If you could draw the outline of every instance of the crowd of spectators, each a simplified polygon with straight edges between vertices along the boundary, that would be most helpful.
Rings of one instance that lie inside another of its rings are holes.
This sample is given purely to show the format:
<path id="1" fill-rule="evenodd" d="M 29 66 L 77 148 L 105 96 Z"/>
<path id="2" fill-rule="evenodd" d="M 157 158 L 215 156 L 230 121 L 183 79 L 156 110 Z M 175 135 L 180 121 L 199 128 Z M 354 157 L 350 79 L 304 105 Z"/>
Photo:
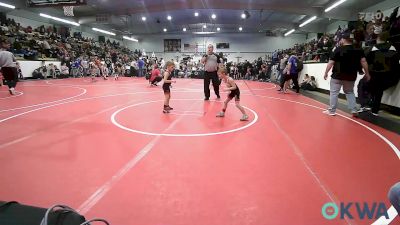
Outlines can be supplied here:
<path id="1" fill-rule="evenodd" d="M 115 69 L 116 67 L 124 68 L 131 65 L 133 61 L 138 61 L 142 54 L 139 50 L 133 51 L 123 46 L 118 42 L 108 40 L 104 42 L 99 42 L 89 37 L 83 37 L 81 32 L 76 32 L 71 35 L 69 28 L 52 26 L 46 27 L 43 25 L 33 29 L 31 26 L 23 27 L 12 19 L 1 20 L 0 36 L 8 38 L 11 43 L 11 49 L 8 49 L 18 58 L 23 58 L 29 60 L 59 60 L 63 66 L 67 66 L 70 76 L 78 68 L 85 70 L 86 65 L 77 65 L 76 62 L 84 62 L 88 63 L 93 62 L 98 59 Z M 61 70 L 65 73 L 66 69 L 65 67 Z M 149 60 L 145 56 L 143 60 Z"/>
<path id="2" fill-rule="evenodd" d="M 155 63 L 162 69 L 164 60 L 146 56 L 137 50 L 133 51 L 123 46 L 119 42 L 107 40 L 103 42 L 99 42 L 89 37 L 83 37 L 80 32 L 71 33 L 69 28 L 52 26 L 47 27 L 43 25 L 36 28 L 29 27 L 23 27 L 12 19 L 1 19 L 0 35 L 8 38 L 12 44 L 11 50 L 16 57 L 32 60 L 46 60 L 50 58 L 61 61 L 61 69 L 54 66 L 35 71 L 43 74 L 47 70 L 49 76 L 56 77 L 58 73 L 64 76 L 72 76 L 87 75 L 90 71 L 90 65 L 99 60 L 107 67 L 110 74 L 114 72 L 125 73 L 125 68 L 130 68 L 130 73 L 140 76 L 145 76 L 152 68 Z M 278 65 L 277 70 L 281 69 L 279 65 L 285 55 L 297 55 L 302 61 L 327 62 L 332 49 L 338 45 L 339 37 L 343 29 L 339 26 L 335 34 L 324 34 L 319 38 L 303 44 L 296 44 L 290 48 L 276 51 L 264 59 L 260 58 L 251 62 L 247 60 L 237 63 L 224 61 L 230 75 L 236 79 L 243 79 L 263 81 L 268 81 L 272 80 L 273 66 Z M 390 16 L 385 16 L 378 10 L 371 21 L 365 22 L 365 14 L 360 13 L 358 21 L 349 23 L 349 27 L 353 30 L 355 45 L 366 47 L 374 45 L 377 33 L 389 31 L 393 42 L 399 43 L 400 19 L 397 7 Z M 179 61 L 175 61 L 180 76 L 191 77 L 194 73 L 198 74 L 202 69 L 202 65 L 198 62 L 193 62 L 190 57 Z"/>
<path id="3" fill-rule="evenodd" d="M 370 19 L 366 20 L 366 13 L 359 13 L 358 17 L 358 21 L 350 22 L 347 29 L 352 30 L 354 38 L 354 45 L 357 47 L 362 47 L 367 49 L 375 44 L 376 44 L 377 35 L 383 32 L 388 32 L 390 36 L 389 41 L 398 49 L 400 49 L 400 16 L 399 7 L 396 7 L 390 15 L 385 15 L 379 10 L 373 14 Z M 323 34 L 319 39 L 315 39 L 307 43 L 301 44 L 296 44 L 292 47 L 287 49 L 275 51 L 272 57 L 272 62 L 277 63 L 285 54 L 296 55 L 304 61 L 327 62 L 331 53 L 333 48 L 339 45 L 339 38 L 341 34 L 345 29 L 339 26 L 335 34 Z"/>

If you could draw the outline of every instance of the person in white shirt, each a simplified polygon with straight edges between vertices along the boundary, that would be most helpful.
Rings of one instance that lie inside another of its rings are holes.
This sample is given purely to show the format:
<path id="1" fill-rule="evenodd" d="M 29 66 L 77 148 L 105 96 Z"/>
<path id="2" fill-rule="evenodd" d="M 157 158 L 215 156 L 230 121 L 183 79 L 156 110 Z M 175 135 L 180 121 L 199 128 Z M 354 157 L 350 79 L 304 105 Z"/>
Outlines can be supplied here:
<path id="1" fill-rule="evenodd" d="M 64 76 L 68 77 L 69 75 L 69 69 L 64 62 L 61 67 L 61 74 Z"/>
<path id="2" fill-rule="evenodd" d="M 89 73 L 88 72 L 89 67 L 88 62 L 86 58 L 83 58 L 81 62 L 81 65 L 83 69 L 83 76 L 85 76 Z"/>
<path id="3" fill-rule="evenodd" d="M 108 74 L 109 73 L 108 69 L 106 65 L 102 65 L 101 68 L 104 81 L 105 80 L 107 80 Z"/>
<path id="4" fill-rule="evenodd" d="M 131 72 L 134 76 L 135 75 L 137 74 L 138 66 L 136 60 L 133 59 L 130 65 L 130 69 L 133 71 Z"/>
<path id="5" fill-rule="evenodd" d="M 163 70 L 165 66 L 165 62 L 163 58 L 161 58 L 161 63 L 160 61 L 161 67 Z"/>

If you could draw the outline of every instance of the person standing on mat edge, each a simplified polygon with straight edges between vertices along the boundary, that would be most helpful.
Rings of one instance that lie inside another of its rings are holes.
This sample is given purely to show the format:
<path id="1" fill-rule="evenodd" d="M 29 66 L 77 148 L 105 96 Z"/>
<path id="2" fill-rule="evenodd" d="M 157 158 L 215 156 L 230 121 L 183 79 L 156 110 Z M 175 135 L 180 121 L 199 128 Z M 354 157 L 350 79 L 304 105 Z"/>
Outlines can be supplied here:
<path id="1" fill-rule="evenodd" d="M 140 57 L 137 63 L 139 68 L 139 75 L 137 76 L 141 77 L 145 75 L 144 70 L 145 64 L 142 58 L 143 57 Z"/>
<path id="2" fill-rule="evenodd" d="M 366 79 L 370 81 L 370 75 L 368 69 L 368 65 L 365 57 L 364 50 L 353 47 L 353 35 L 350 30 L 345 30 L 340 37 L 340 46 L 338 48 L 334 48 L 331 56 L 326 68 L 324 79 L 327 80 L 329 71 L 333 68 L 330 83 L 330 104 L 328 109 L 322 112 L 331 116 L 336 115 L 336 111 L 339 93 L 342 86 L 347 99 L 348 107 L 354 117 L 359 116 L 356 107 L 356 101 L 354 91 L 354 85 L 357 78 L 357 74 L 361 63 L 361 65 L 364 71 Z"/>
<path id="3" fill-rule="evenodd" d="M 1 39 L 0 48 L 1 46 L 0 53 L 0 65 L 3 76 L 6 81 L 9 88 L 9 91 L 11 95 L 15 95 L 15 88 L 18 80 L 18 76 L 16 64 L 16 60 L 14 56 L 11 52 L 7 51 L 10 47 L 10 43 L 7 39 L 2 37 Z"/>
<path id="4" fill-rule="evenodd" d="M 207 54 L 203 55 L 203 57 L 200 62 L 204 64 L 204 89 L 205 99 L 203 100 L 209 100 L 210 96 L 210 89 L 209 87 L 211 78 L 214 90 L 214 91 L 217 97 L 217 99 L 220 99 L 219 89 L 220 81 L 218 77 L 217 72 L 221 58 L 216 54 L 213 51 L 213 45 L 209 44 L 207 48 Z"/>
<path id="5" fill-rule="evenodd" d="M 282 91 L 282 93 L 287 93 L 287 90 L 289 85 L 289 81 L 292 80 L 294 85 L 294 89 L 296 89 L 296 93 L 299 93 L 300 87 L 299 88 L 298 77 L 299 72 L 298 68 L 298 64 L 299 60 L 295 53 L 291 53 L 293 54 L 289 57 L 288 62 L 286 68 L 286 74 L 284 74 L 283 83 L 280 84 L 280 91 Z"/>
<path id="6" fill-rule="evenodd" d="M 371 111 L 372 115 L 377 116 L 380 108 L 383 92 L 387 89 L 396 85 L 400 79 L 399 70 L 400 72 L 399 55 L 395 47 L 387 42 L 389 35 L 387 32 L 380 33 L 377 38 L 377 44 L 373 46 L 371 50 L 366 54 L 366 58 L 368 63 L 371 77 L 371 79 L 368 84 L 370 91 L 372 102 L 372 106 Z M 368 110 L 364 107 L 362 107 L 359 111 L 360 113 Z"/>

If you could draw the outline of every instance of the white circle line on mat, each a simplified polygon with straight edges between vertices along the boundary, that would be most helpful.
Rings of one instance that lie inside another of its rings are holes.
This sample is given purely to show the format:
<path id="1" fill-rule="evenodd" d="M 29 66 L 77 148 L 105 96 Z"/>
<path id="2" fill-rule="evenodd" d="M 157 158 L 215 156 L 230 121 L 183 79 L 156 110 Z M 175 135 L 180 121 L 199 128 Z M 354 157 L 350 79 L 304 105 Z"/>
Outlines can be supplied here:
<path id="1" fill-rule="evenodd" d="M 9 98 L 13 98 L 23 95 L 24 93 L 19 91 L 15 91 L 16 93 L 20 93 L 19 94 L 6 97 L 4 97 L 0 98 L 0 100 L 9 99 Z M 3 92 L 10 92 L 8 91 L 0 91 Z"/>
<path id="2" fill-rule="evenodd" d="M 231 133 L 246 129 L 247 128 L 253 125 L 257 122 L 258 118 L 258 114 L 253 110 L 245 106 L 242 106 L 246 109 L 253 113 L 254 117 L 254 119 L 249 123 L 248 123 L 244 126 L 237 128 L 225 131 L 216 132 L 204 133 L 182 134 L 168 133 L 161 133 L 147 132 L 129 128 L 122 125 L 117 122 L 115 118 L 117 114 L 126 109 L 137 106 L 156 102 L 161 102 L 164 100 L 157 100 L 155 101 L 151 101 L 143 102 L 124 107 L 118 110 L 112 114 L 111 118 L 111 122 L 116 126 L 122 129 L 130 132 L 137 133 L 145 135 L 156 136 L 178 137 L 196 137 L 209 136 L 225 134 Z M 180 100 L 185 101 L 190 101 L 201 100 L 203 99 L 172 99 L 178 101 Z"/>
<path id="3" fill-rule="evenodd" d="M 14 111 L 16 110 L 30 108 L 38 106 L 47 105 L 54 103 L 57 103 L 63 101 L 71 100 L 71 99 L 79 97 L 87 93 L 87 90 L 84 88 L 79 87 L 63 86 L 56 86 L 59 87 L 69 87 L 82 90 L 82 92 L 74 96 L 53 101 L 40 103 L 38 104 L 31 105 L 14 108 L 8 109 L 0 110 L 0 114 L 1 112 Z M 49 87 L 57 87 L 55 86 L 46 86 Z M 34 87 L 32 86 L 31 86 L 29 87 Z M 40 87 L 39 85 L 38 87 Z"/>

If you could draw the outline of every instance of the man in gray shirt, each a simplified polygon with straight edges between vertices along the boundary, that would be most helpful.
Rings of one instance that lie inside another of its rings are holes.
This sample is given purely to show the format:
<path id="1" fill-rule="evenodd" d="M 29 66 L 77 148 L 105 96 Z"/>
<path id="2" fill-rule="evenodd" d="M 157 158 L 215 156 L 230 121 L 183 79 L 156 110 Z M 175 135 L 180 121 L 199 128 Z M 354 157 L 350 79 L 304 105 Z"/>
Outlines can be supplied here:
<path id="1" fill-rule="evenodd" d="M 205 64 L 204 65 L 204 88 L 205 100 L 209 100 L 210 96 L 210 89 L 209 87 L 211 78 L 214 90 L 218 100 L 220 98 L 219 89 L 220 81 L 218 77 L 217 72 L 221 58 L 216 54 L 213 51 L 213 45 L 209 44 L 207 50 L 207 54 L 205 54 L 201 60 L 201 63 Z"/>
<path id="2" fill-rule="evenodd" d="M 18 78 L 18 75 L 16 65 L 16 60 L 14 56 L 11 52 L 7 51 L 10 47 L 10 43 L 7 39 L 2 37 L 0 42 L 0 65 L 3 76 L 6 81 L 9 88 L 9 91 L 11 95 L 15 95 L 15 89 Z"/>

